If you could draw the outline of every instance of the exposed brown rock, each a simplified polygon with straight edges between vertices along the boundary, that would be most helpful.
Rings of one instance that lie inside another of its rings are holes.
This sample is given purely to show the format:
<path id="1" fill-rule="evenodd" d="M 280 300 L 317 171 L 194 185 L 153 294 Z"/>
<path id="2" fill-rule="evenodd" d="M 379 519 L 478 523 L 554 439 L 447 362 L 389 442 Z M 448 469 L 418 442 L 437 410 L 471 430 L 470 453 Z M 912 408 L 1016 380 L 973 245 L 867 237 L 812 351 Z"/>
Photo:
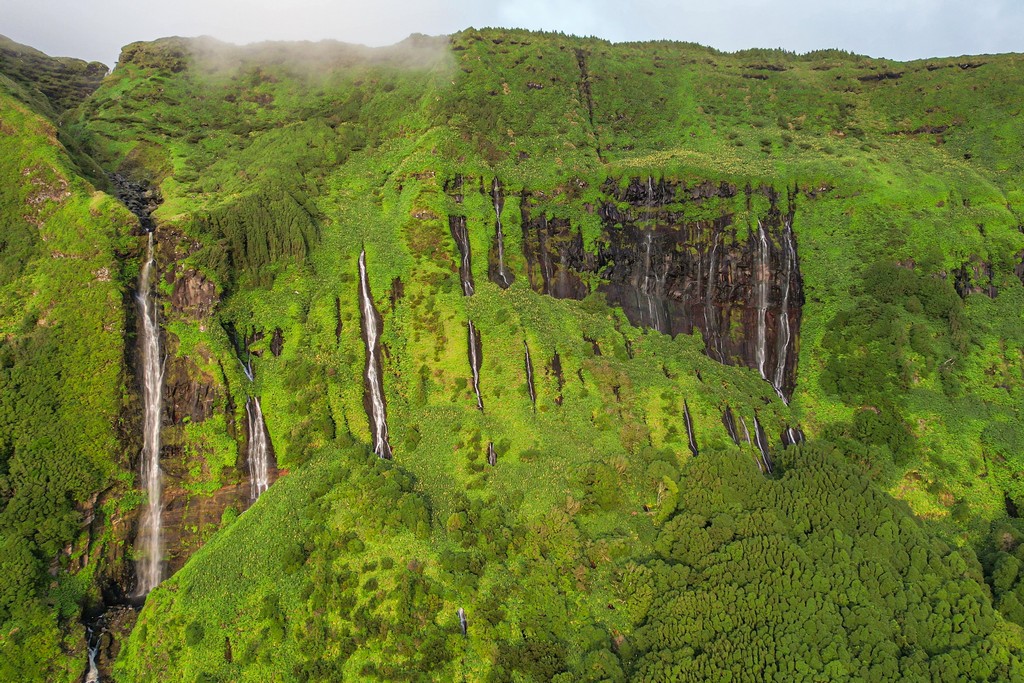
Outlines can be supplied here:
<path id="1" fill-rule="evenodd" d="M 216 290 L 216 286 L 201 273 L 191 268 L 175 276 L 173 292 L 170 299 L 173 311 L 187 317 L 195 319 L 202 319 L 211 315 L 219 299 Z"/>

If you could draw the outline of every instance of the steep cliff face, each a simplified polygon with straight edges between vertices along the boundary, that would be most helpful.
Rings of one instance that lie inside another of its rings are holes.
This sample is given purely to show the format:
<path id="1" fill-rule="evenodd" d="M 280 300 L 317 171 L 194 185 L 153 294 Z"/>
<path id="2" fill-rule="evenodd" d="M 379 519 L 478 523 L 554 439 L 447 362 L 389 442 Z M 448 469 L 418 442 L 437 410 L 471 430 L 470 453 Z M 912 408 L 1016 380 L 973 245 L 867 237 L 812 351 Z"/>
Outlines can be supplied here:
<path id="1" fill-rule="evenodd" d="M 768 198 L 769 208 L 755 226 L 736 226 L 732 212 L 724 211 L 709 220 L 688 219 L 685 205 L 698 205 L 708 199 L 735 199 L 739 193 L 733 185 L 705 182 L 690 186 L 682 182 L 634 177 L 622 188 L 614 179 L 605 183 L 606 198 L 598 210 L 603 230 L 595 251 L 586 251 L 582 232 L 564 219 L 536 216 L 531 197 L 524 194 L 522 201 L 523 249 L 529 282 L 534 291 L 560 298 L 581 300 L 594 288 L 605 294 L 609 303 L 621 308 L 631 323 L 674 336 L 700 330 L 708 355 L 721 363 L 755 368 L 787 401 L 795 388 L 803 291 L 796 240 L 792 227 L 794 209 L 781 210 L 775 188 L 765 187 L 757 191 Z"/>

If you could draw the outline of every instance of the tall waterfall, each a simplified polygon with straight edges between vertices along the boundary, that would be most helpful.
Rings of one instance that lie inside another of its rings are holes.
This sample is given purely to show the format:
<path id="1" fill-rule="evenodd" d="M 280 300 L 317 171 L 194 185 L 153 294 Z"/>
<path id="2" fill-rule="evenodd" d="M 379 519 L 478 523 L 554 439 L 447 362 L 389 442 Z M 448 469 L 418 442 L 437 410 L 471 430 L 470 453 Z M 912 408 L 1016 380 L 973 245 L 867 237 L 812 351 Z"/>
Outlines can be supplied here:
<path id="1" fill-rule="evenodd" d="M 144 391 L 143 451 L 140 460 L 140 474 L 148 495 L 148 504 L 143 516 L 136 539 L 136 553 L 141 557 L 137 562 L 137 591 L 140 596 L 146 596 L 162 579 L 161 499 L 160 436 L 162 397 L 163 365 L 160 348 L 160 331 L 155 304 L 153 300 L 151 278 L 155 268 L 154 237 L 152 231 L 149 235 L 146 260 L 141 270 L 136 297 L 142 334 L 142 375 Z"/>
<path id="2" fill-rule="evenodd" d="M 762 378 L 768 380 L 765 368 L 767 353 L 767 324 L 766 317 L 767 313 L 769 288 L 771 275 L 769 259 L 769 247 L 767 235 L 761 222 L 758 220 L 758 240 L 754 264 L 754 282 L 756 314 L 756 338 L 755 357 L 758 370 Z"/>
<path id="3" fill-rule="evenodd" d="M 490 274 L 491 280 L 504 289 L 508 288 L 514 280 L 514 275 L 507 267 L 505 263 L 504 236 L 501 218 L 504 202 L 501 185 L 496 176 L 492 183 L 492 198 L 496 221 L 496 241 L 497 263 L 492 265 Z"/>
<path id="4" fill-rule="evenodd" d="M 479 332 L 473 324 L 472 320 L 469 320 L 467 328 L 468 332 L 468 351 L 472 374 L 472 381 L 477 403 L 477 408 L 482 411 L 484 410 L 480 389 L 480 370 L 482 358 L 482 345 Z"/>
<path id="5" fill-rule="evenodd" d="M 661 285 L 656 274 L 652 274 L 652 255 L 653 231 L 647 231 L 644 236 L 645 250 L 643 265 L 643 278 L 639 288 L 640 292 L 644 295 L 647 312 L 647 323 L 652 329 L 663 332 L 668 332 L 662 321 L 661 304 L 657 297 L 661 292 Z"/>
<path id="6" fill-rule="evenodd" d="M 777 362 L 772 384 L 780 398 L 788 405 L 788 401 L 783 392 L 786 367 L 790 349 L 791 335 L 789 315 L 789 303 L 793 268 L 796 261 L 796 257 L 791 224 L 787 219 L 782 234 L 782 254 L 784 261 L 784 269 L 783 290 L 779 320 L 779 330 L 777 342 Z"/>
<path id="7" fill-rule="evenodd" d="M 372 302 L 366 266 L 366 252 L 363 248 L 358 261 L 360 277 L 359 292 L 366 356 L 364 406 L 367 412 L 371 428 L 374 452 L 383 459 L 391 459 L 392 455 L 389 439 L 385 403 L 382 384 L 379 340 L 381 320 Z"/>
<path id="8" fill-rule="evenodd" d="M 248 460 L 251 500 L 256 501 L 262 493 L 268 489 L 270 484 L 270 472 L 271 460 L 270 447 L 260 403 L 259 398 L 251 395 L 247 401 L 246 405 L 248 440 Z"/>

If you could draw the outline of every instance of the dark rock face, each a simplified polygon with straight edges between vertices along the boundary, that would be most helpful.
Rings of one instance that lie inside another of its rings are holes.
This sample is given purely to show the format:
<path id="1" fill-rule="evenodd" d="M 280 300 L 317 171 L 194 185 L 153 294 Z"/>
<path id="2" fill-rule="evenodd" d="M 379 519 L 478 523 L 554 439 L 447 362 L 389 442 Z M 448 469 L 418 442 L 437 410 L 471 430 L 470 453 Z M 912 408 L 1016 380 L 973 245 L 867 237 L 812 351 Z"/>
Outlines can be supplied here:
<path id="1" fill-rule="evenodd" d="M 572 230 L 567 220 L 555 218 L 549 220 L 546 215 L 531 219 L 529 206 L 525 197 L 522 206 L 523 248 L 530 285 L 535 291 L 558 298 L 581 300 L 591 291 L 580 275 L 589 272 L 595 272 L 597 268 L 597 257 L 584 251 L 582 234 Z"/>
<path id="2" fill-rule="evenodd" d="M 462 289 L 464 296 L 472 296 L 476 290 L 472 274 L 471 259 L 471 253 L 465 216 L 449 216 L 449 223 L 450 232 L 457 246 L 460 255 L 459 270 Z"/>
<path id="3" fill-rule="evenodd" d="M 788 427 L 782 431 L 781 440 L 784 447 L 797 446 L 805 443 L 805 436 L 801 428 L 797 427 Z"/>
<path id="4" fill-rule="evenodd" d="M 998 292 L 993 280 L 993 270 L 991 264 L 974 256 L 970 261 L 953 272 L 954 282 L 954 287 L 961 298 L 965 298 L 970 294 L 984 294 L 991 298 L 995 298 Z M 1015 271 L 1020 276 L 1020 266 Z"/>
<path id="5" fill-rule="evenodd" d="M 479 331 L 470 320 L 467 324 L 467 355 L 470 365 L 472 376 L 472 384 L 476 400 L 477 407 L 480 411 L 484 410 L 480 388 L 480 373 L 483 353 L 481 336 Z"/>
<path id="6" fill-rule="evenodd" d="M 722 416 L 722 422 L 731 440 L 738 446 L 740 445 L 740 439 L 734 416 L 730 407 L 726 406 Z"/>
<path id="7" fill-rule="evenodd" d="M 562 405 L 563 401 L 563 389 L 565 384 L 562 366 L 560 356 L 556 350 L 550 362 L 549 369 L 550 374 L 553 375 L 556 381 L 557 389 L 555 400 L 556 405 Z"/>
<path id="8" fill-rule="evenodd" d="M 688 445 L 691 452 L 694 457 L 697 457 L 699 453 L 697 442 L 695 437 L 692 419 L 688 408 L 688 404 L 684 399 L 684 420 L 688 438 Z"/>
<path id="9" fill-rule="evenodd" d="M 203 375 L 190 360 L 174 356 L 169 354 L 166 363 L 164 381 L 164 398 L 165 424 L 181 425 L 186 418 L 193 423 L 203 422 L 213 414 L 214 404 L 221 398 L 216 388 L 214 378 Z"/>
<path id="10" fill-rule="evenodd" d="M 210 315 L 219 300 L 214 283 L 210 281 L 201 273 L 192 269 L 188 269 L 175 277 L 171 300 L 172 309 L 181 315 L 195 319 L 204 319 Z"/>
<path id="11" fill-rule="evenodd" d="M 270 350 L 274 357 L 279 357 L 283 351 L 283 347 L 284 341 L 283 332 L 280 327 L 276 327 L 273 332 L 270 346 Z"/>
<path id="12" fill-rule="evenodd" d="M 142 233 L 152 232 L 156 227 L 151 215 L 162 201 L 158 191 L 144 183 L 134 181 L 120 174 L 115 173 L 110 175 L 110 179 L 115 188 L 118 199 L 139 219 L 139 223 Z"/>
<path id="13" fill-rule="evenodd" d="M 210 495 L 196 495 L 180 488 L 180 481 L 172 470 L 167 479 L 164 493 L 165 503 L 163 509 L 164 540 L 167 557 L 167 576 L 171 575 L 179 570 L 193 553 L 199 549 L 213 533 L 220 528 L 222 515 L 229 506 L 240 513 L 250 505 L 249 481 L 241 481 L 222 487 Z"/>
<path id="14" fill-rule="evenodd" d="M 584 251 L 582 235 L 562 219 L 532 215 L 530 197 L 523 196 L 523 246 L 531 288 L 558 298 L 583 299 L 590 291 L 589 281 L 605 294 L 610 305 L 619 306 L 634 325 L 648 327 L 673 336 L 701 331 L 709 357 L 729 365 L 744 365 L 757 369 L 786 401 L 795 387 L 799 332 L 803 295 L 796 240 L 791 227 L 794 212 L 781 213 L 774 190 L 766 189 L 772 208 L 745 237 L 739 235 L 731 214 L 724 212 L 713 220 L 693 221 L 683 218 L 683 203 L 735 197 L 734 186 L 707 182 L 690 187 L 670 182 L 634 179 L 624 189 L 610 181 L 604 189 L 611 196 L 598 210 L 605 228 L 596 254 Z"/>
<path id="15" fill-rule="evenodd" d="M 112 674 L 115 661 L 135 625 L 138 615 L 136 609 L 125 606 L 118 606 L 110 609 L 93 622 L 91 627 L 96 635 L 97 649 L 96 662 L 101 681 L 110 680 Z"/>
<path id="16" fill-rule="evenodd" d="M 536 410 L 536 394 L 533 371 L 533 366 L 528 344 L 524 339 L 523 344 L 525 352 L 524 357 L 524 362 L 528 393 L 534 410 Z"/>

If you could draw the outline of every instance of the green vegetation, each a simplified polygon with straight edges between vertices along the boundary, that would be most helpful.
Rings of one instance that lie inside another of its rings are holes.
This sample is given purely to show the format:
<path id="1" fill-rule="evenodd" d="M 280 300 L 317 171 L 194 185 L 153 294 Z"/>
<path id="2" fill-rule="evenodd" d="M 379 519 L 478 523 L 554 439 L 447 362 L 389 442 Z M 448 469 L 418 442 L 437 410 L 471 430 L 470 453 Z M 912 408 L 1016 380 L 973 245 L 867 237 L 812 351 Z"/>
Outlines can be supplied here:
<path id="1" fill-rule="evenodd" d="M 0 679 L 70 681 L 84 669 L 81 611 L 99 604 L 99 587 L 123 586 L 139 494 L 133 488 L 137 419 L 130 332 L 139 243 L 126 210 L 87 182 L 106 187 L 94 164 L 158 188 L 159 288 L 169 370 L 164 462 L 176 514 L 167 539 L 175 561 L 201 549 L 149 597 L 113 671 L 116 680 L 254 681 L 375 680 L 581 681 L 732 680 L 1021 680 L 1024 616 L 1018 507 L 1024 506 L 1024 441 L 1019 412 L 1024 389 L 1024 286 L 1016 274 L 1023 250 L 1024 130 L 1015 116 L 1024 93 L 1019 55 L 893 63 L 830 50 L 803 55 L 761 50 L 727 54 L 695 45 L 663 42 L 618 45 L 560 35 L 488 29 L 370 49 L 333 44 L 233 47 L 206 40 L 169 39 L 126 46 L 117 69 L 88 97 L 43 109 L 44 78 L 0 63 L 0 499 Z M 526 277 L 520 194 L 529 191 L 529 215 L 563 219 L 593 252 L 604 230 L 597 210 L 614 188 L 649 175 L 686 184 L 696 198 L 671 207 L 679 224 L 728 218 L 742 239 L 769 210 L 767 186 L 791 198 L 804 287 L 797 390 L 786 406 L 753 369 L 723 366 L 707 358 L 700 335 L 672 337 L 635 328 L 597 292 L 575 302 L 534 293 Z M 394 462 L 368 455 L 356 259 L 363 248 L 383 328 L 384 378 Z M 243 513 L 245 402 L 258 394 L 282 477 Z M 761 476 L 750 445 L 735 446 L 721 424 L 726 405 L 752 429 L 755 413 L 771 441 L 777 472 Z M 502 290 L 486 277 L 495 221 L 490 188 L 496 176 L 505 188 L 505 255 L 516 281 Z M 449 215 L 466 216 L 477 293 L 463 297 Z M 467 319 L 481 332 L 483 412 L 476 409 L 465 344 Z M 799 424 L 811 439 L 805 447 L 781 449 L 780 431 Z M 701 455 L 691 457 L 682 413 L 687 401 Z M 533 357 L 536 407 L 525 384 L 524 341 Z M 696 197 L 702 184 L 737 187 L 735 196 Z M 238 358 L 251 358 L 256 380 L 246 380 Z"/>

